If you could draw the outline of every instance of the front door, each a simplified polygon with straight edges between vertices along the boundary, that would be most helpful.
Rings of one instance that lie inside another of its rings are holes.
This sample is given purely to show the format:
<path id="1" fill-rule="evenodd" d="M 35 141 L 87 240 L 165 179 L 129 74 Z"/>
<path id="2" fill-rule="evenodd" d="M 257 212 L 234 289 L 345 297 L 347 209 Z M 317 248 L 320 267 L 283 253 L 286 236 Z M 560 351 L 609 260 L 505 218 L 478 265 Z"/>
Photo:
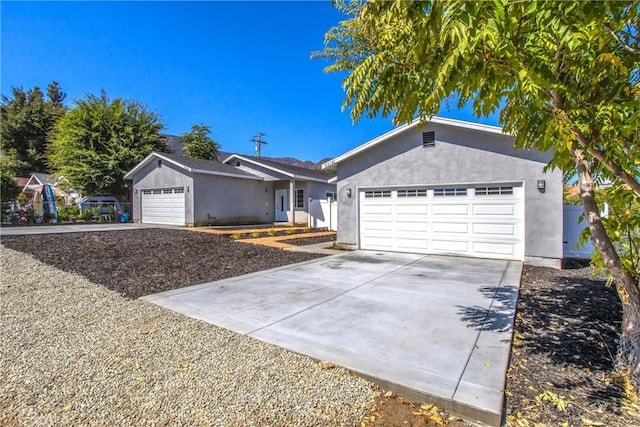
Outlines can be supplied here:
<path id="1" fill-rule="evenodd" d="M 275 216 L 275 221 L 288 221 L 287 215 L 288 209 L 288 190 L 284 189 L 279 189 L 275 191 L 275 205 L 276 209 Z"/>

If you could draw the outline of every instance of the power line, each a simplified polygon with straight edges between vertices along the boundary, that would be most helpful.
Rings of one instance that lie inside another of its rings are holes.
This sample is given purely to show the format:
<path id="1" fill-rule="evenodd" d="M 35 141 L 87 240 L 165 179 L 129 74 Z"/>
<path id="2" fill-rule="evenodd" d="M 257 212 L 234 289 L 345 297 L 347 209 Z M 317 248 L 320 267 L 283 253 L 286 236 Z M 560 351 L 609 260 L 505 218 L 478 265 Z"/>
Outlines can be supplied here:
<path id="1" fill-rule="evenodd" d="M 255 142 L 255 151 L 257 155 L 257 157 L 261 158 L 261 148 L 262 144 L 269 144 L 261 138 L 266 135 L 266 134 L 262 132 L 259 132 L 251 138 L 251 141 Z"/>

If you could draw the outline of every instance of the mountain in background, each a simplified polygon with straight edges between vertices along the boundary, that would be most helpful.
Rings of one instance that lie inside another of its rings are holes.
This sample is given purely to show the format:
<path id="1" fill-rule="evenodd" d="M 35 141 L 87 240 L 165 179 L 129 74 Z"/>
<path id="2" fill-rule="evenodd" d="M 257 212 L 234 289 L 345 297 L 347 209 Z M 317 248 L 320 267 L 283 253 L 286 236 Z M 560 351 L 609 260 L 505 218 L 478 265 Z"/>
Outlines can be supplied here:
<path id="1" fill-rule="evenodd" d="M 301 167 L 314 170 L 319 169 L 322 164 L 331 159 L 330 157 L 322 159 L 318 162 L 314 162 L 307 160 L 302 160 L 290 157 L 273 157 L 261 156 L 267 159 L 293 166 Z M 166 139 L 168 147 L 171 153 L 179 155 L 186 155 L 183 144 L 179 136 L 172 135 L 163 135 Z M 242 155 L 242 153 L 235 153 L 220 151 L 219 153 L 218 160 L 222 161 L 233 154 L 237 154 Z"/>

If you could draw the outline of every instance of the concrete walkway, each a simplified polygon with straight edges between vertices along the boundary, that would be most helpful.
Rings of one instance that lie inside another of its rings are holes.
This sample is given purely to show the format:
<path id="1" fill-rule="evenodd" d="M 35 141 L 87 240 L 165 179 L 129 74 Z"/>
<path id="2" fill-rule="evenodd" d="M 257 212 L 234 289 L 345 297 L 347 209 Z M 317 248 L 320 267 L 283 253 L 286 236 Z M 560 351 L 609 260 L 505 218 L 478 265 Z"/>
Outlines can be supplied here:
<path id="1" fill-rule="evenodd" d="M 461 416 L 498 426 L 502 418 L 504 387 L 511 343 L 513 321 L 522 269 L 520 262 L 452 257 L 358 251 L 350 252 L 293 265 L 154 295 L 142 299 L 195 318 L 274 344 L 319 360 L 335 363 L 369 378 L 384 388 L 395 391 L 413 400 L 432 402 Z"/>

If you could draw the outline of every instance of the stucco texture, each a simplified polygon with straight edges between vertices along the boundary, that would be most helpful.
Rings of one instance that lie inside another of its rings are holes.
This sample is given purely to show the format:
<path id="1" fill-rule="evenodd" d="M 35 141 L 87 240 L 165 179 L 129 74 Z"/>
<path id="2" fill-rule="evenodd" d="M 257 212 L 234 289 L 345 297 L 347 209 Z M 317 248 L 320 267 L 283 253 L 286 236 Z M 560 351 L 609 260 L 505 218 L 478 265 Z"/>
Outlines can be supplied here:
<path id="1" fill-rule="evenodd" d="M 505 183 L 522 183 L 524 190 L 525 260 L 548 259 L 557 260 L 562 258 L 562 222 L 563 206 L 562 193 L 563 187 L 562 172 L 558 170 L 543 172 L 544 168 L 551 156 L 534 150 L 514 150 L 512 137 L 505 135 L 433 123 L 429 123 L 421 127 L 412 127 L 377 145 L 345 159 L 338 164 L 338 242 L 358 246 L 358 193 L 360 189 L 367 188 L 418 185 L 424 186 L 458 184 Z M 435 131 L 436 143 L 433 147 L 422 147 L 422 132 Z M 537 189 L 537 180 L 545 180 L 546 188 L 544 194 Z M 349 189 L 352 197 L 346 196 Z"/>

